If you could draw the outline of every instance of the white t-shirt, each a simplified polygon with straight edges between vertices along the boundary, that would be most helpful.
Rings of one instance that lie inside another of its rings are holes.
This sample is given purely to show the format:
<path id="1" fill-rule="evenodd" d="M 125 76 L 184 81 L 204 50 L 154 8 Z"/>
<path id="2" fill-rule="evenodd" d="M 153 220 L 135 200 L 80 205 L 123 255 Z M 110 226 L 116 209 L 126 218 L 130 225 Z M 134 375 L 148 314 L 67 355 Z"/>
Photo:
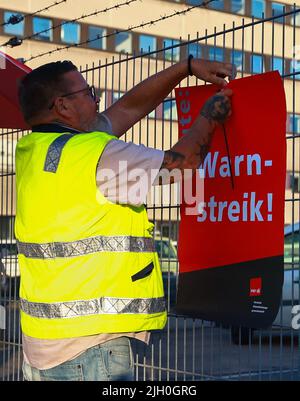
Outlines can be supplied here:
<path id="1" fill-rule="evenodd" d="M 98 187 L 100 191 L 106 198 L 115 203 L 138 205 L 146 203 L 146 197 L 151 185 L 153 185 L 157 174 L 162 164 L 164 157 L 164 151 L 148 148 L 142 145 L 136 145 L 131 142 L 127 143 L 121 140 L 111 140 L 105 148 L 99 160 L 96 173 L 96 178 L 95 183 Z M 39 339 L 30 337 L 23 334 L 22 338 L 24 358 L 27 363 L 38 369 L 49 369 L 58 365 L 68 360 L 74 359 L 87 349 L 118 337 L 125 336 L 137 339 L 149 343 L 150 333 L 145 331 L 134 333 L 117 333 L 113 334 L 109 333 L 93 335 L 75 338 L 59 339 Z M 102 113 L 103 124 L 99 127 L 99 131 L 107 132 L 111 134 L 111 121 Z M 105 169 L 108 174 L 105 178 L 104 174 Z M 137 180 L 140 180 L 141 185 L 137 185 Z"/>

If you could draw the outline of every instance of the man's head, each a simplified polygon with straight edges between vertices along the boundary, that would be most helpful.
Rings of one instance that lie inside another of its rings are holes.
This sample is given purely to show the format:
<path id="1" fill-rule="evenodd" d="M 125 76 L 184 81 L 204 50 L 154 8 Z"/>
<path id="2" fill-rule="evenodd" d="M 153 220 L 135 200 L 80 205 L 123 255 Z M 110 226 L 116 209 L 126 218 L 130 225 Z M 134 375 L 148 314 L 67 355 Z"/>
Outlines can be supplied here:
<path id="1" fill-rule="evenodd" d="M 26 122 L 31 126 L 45 123 L 56 122 L 60 122 L 82 131 L 86 131 L 95 118 L 97 111 L 97 99 L 93 97 L 93 93 L 89 88 L 85 80 L 74 64 L 69 61 L 60 61 L 44 65 L 34 70 L 25 76 L 20 83 L 19 88 L 19 102 Z"/>

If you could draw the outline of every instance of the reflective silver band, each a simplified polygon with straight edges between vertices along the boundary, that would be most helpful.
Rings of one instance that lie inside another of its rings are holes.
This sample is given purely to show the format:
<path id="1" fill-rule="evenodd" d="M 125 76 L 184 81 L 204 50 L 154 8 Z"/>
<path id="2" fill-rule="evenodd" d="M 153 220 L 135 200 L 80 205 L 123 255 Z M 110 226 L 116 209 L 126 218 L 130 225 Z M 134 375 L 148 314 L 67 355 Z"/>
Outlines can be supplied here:
<path id="1" fill-rule="evenodd" d="M 123 298 L 101 297 L 101 298 L 89 300 L 83 300 L 55 303 L 44 303 L 30 302 L 24 299 L 20 299 L 21 307 L 22 311 L 31 316 L 37 318 L 56 319 L 63 318 L 61 319 L 100 314 L 151 314 L 164 312 L 166 310 L 165 299 L 164 297 L 156 298 L 139 298 L 135 299 L 129 298 Z"/>
<path id="2" fill-rule="evenodd" d="M 44 167 L 44 171 L 49 172 L 56 173 L 59 163 L 63 149 L 66 144 L 75 134 L 63 134 L 55 139 L 49 146 L 45 161 Z"/>
<path id="3" fill-rule="evenodd" d="M 74 257 L 99 252 L 154 252 L 155 250 L 153 238 L 143 237 L 121 236 L 98 236 L 71 242 L 38 243 L 26 243 L 17 241 L 18 252 L 30 258 L 36 258 L 41 259 L 63 257 Z"/>

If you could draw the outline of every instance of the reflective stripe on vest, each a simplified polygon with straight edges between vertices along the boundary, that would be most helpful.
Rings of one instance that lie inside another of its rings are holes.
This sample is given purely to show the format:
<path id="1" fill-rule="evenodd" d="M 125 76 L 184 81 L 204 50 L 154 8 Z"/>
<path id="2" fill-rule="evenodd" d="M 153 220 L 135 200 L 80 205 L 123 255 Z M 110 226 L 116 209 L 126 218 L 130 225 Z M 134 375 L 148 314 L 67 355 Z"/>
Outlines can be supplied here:
<path id="1" fill-rule="evenodd" d="M 46 259 L 50 258 L 79 256 L 99 252 L 154 252 L 155 250 L 154 242 L 153 238 L 145 237 L 121 236 L 98 236 L 71 242 L 36 243 L 26 243 L 17 241 L 18 252 L 29 258 Z"/>
<path id="2" fill-rule="evenodd" d="M 49 172 L 56 173 L 63 149 L 66 144 L 75 134 L 63 134 L 54 140 L 51 144 L 48 149 L 44 166 L 44 171 Z"/>
<path id="3" fill-rule="evenodd" d="M 151 314 L 165 312 L 166 308 L 164 297 L 154 298 L 124 298 L 102 297 L 97 299 L 50 303 L 44 303 L 30 302 L 24 299 L 20 299 L 21 309 L 27 314 L 39 318 L 53 319 L 62 318 L 60 319 L 72 318 L 82 316 L 104 314 Z"/>

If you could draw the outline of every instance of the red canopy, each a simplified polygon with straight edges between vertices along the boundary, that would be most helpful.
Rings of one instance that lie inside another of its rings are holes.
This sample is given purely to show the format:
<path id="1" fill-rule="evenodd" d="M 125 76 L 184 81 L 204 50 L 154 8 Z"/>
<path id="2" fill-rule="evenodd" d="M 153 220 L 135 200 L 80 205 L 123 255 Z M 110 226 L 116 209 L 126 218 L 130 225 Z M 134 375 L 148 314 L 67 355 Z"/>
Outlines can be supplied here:
<path id="1" fill-rule="evenodd" d="M 17 93 L 17 86 L 18 80 L 31 71 L 31 69 L 11 57 L 0 51 L 0 122 L 0 128 L 29 129 L 22 116 L 19 105 Z"/>

